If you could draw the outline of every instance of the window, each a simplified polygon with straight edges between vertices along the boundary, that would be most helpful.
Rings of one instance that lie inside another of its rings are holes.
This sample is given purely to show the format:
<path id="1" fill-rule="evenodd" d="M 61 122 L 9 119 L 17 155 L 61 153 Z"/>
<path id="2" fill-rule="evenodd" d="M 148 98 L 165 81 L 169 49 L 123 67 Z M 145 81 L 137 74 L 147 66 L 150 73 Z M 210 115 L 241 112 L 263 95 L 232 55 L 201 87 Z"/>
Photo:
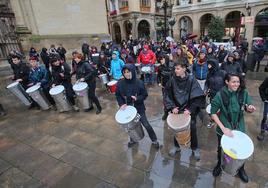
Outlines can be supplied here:
<path id="1" fill-rule="evenodd" d="M 128 0 L 119 0 L 119 8 L 126 7 L 128 7 Z"/>
<path id="2" fill-rule="evenodd" d="M 150 5 L 150 0 L 140 0 L 140 6 L 144 6 L 149 7 Z"/>

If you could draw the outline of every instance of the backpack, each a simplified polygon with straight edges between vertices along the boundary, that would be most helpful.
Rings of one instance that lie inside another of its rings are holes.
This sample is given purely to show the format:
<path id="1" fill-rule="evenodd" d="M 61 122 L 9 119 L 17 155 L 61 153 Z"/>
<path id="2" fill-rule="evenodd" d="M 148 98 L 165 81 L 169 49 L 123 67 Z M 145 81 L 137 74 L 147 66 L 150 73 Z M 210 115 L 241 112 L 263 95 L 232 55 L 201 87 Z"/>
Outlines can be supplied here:
<path id="1" fill-rule="evenodd" d="M 224 111 L 225 114 L 229 123 L 230 123 L 233 129 L 237 129 L 240 121 L 240 119 L 244 109 L 244 94 L 243 90 L 240 90 L 238 93 L 238 102 L 240 110 L 238 117 L 238 123 L 237 121 L 234 125 L 232 122 L 231 115 L 228 109 L 229 105 L 229 99 L 228 97 L 223 90 L 222 88 L 220 91 L 221 98 L 223 102 L 224 108 L 225 106 L 226 111 Z"/>

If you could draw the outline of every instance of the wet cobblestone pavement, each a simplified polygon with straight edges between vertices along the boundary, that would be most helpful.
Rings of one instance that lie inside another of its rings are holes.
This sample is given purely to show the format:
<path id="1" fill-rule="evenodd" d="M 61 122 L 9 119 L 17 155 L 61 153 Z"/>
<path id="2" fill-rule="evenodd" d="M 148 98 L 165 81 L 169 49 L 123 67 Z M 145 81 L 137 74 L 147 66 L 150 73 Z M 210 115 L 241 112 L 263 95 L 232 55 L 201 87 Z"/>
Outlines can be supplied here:
<path id="1" fill-rule="evenodd" d="M 250 179 L 249 183 L 245 184 L 238 178 L 223 174 L 215 179 L 212 175 L 212 170 L 216 163 L 216 154 L 217 142 L 214 128 L 209 129 L 205 126 L 209 121 L 207 114 L 204 123 L 198 118 L 198 135 L 201 152 L 201 160 L 196 162 L 189 149 L 182 149 L 181 153 L 172 158 L 168 154 L 168 150 L 173 146 L 173 133 L 168 127 L 165 121 L 161 121 L 162 111 L 162 99 L 160 87 L 156 86 L 148 87 L 149 96 L 146 101 L 147 116 L 155 131 L 162 148 L 158 150 L 153 148 L 147 133 L 144 139 L 137 145 L 131 149 L 127 148 L 128 137 L 126 133 L 122 131 L 115 121 L 114 116 L 118 108 L 114 97 L 98 85 L 97 93 L 104 109 L 100 115 L 96 115 L 94 110 L 90 112 L 81 112 L 59 113 L 53 110 L 43 111 L 35 109 L 29 110 L 19 102 L 16 98 L 3 88 L 8 81 L 2 82 L 0 100 L 8 112 L 7 116 L 0 119 L 0 187 L 11 187 L 40 188 L 46 187 L 61 188 L 112 188 L 117 187 L 128 188 L 132 187 L 147 188 L 172 188 L 179 187 L 188 188 L 192 187 L 205 188 L 216 187 L 223 188 L 227 187 L 252 188 L 268 187 L 268 138 L 267 133 L 264 142 L 257 141 L 256 137 L 259 132 L 263 106 L 258 93 L 258 87 L 264 77 L 258 78 L 257 73 L 251 73 L 247 80 L 247 85 L 257 110 L 255 114 L 246 114 L 246 121 L 248 132 L 254 143 L 255 148 L 254 153 L 247 162 L 245 167 Z"/>

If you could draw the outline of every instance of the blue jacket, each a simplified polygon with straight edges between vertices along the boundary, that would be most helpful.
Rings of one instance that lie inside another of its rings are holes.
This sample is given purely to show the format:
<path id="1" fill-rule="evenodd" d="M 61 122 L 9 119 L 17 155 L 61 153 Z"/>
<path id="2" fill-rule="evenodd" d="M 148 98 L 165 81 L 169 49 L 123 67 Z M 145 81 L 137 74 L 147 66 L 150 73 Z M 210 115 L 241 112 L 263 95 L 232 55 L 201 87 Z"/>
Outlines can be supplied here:
<path id="1" fill-rule="evenodd" d="M 123 105 L 124 104 L 131 105 L 135 107 L 137 109 L 138 113 L 144 112 L 145 110 L 144 100 L 147 98 L 148 94 L 143 82 L 140 80 L 136 78 L 136 75 L 135 66 L 131 64 L 127 64 L 123 67 L 122 71 L 125 69 L 127 69 L 131 71 L 132 75 L 132 79 L 129 79 L 131 80 L 125 78 L 119 81 L 117 85 L 116 98 L 119 106 Z M 138 100 L 134 101 L 131 97 L 132 96 L 136 96 Z"/>
<path id="2" fill-rule="evenodd" d="M 201 80 L 203 80 L 207 78 L 208 70 L 208 66 L 207 62 L 202 63 L 204 64 L 200 64 L 199 65 L 198 60 L 195 60 L 194 64 L 193 65 L 193 74 L 194 74 L 196 79 Z"/>
<path id="3" fill-rule="evenodd" d="M 111 64 L 110 74 L 114 79 L 119 80 L 122 75 L 122 72 L 121 71 L 124 65 L 124 62 L 120 59 L 119 58 L 119 53 L 116 51 L 114 51 L 113 54 L 116 54 L 116 59 L 114 59 L 116 60 L 112 59 Z"/>
<path id="4" fill-rule="evenodd" d="M 29 77 L 30 83 L 36 84 L 36 83 L 40 82 L 42 87 L 49 87 L 49 80 L 48 73 L 45 67 L 44 66 L 40 66 L 34 69 L 33 68 L 30 70 Z"/>

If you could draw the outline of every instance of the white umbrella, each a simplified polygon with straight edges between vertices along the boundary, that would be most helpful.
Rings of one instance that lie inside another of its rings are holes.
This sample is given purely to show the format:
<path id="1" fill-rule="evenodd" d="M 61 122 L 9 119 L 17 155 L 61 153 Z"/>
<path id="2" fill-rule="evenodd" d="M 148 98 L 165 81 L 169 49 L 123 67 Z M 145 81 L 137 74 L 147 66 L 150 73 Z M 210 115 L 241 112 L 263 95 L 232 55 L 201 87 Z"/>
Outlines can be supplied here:
<path id="1" fill-rule="evenodd" d="M 172 37 L 168 36 L 167 38 L 166 36 L 166 40 L 170 42 L 174 42 L 174 39 Z"/>

